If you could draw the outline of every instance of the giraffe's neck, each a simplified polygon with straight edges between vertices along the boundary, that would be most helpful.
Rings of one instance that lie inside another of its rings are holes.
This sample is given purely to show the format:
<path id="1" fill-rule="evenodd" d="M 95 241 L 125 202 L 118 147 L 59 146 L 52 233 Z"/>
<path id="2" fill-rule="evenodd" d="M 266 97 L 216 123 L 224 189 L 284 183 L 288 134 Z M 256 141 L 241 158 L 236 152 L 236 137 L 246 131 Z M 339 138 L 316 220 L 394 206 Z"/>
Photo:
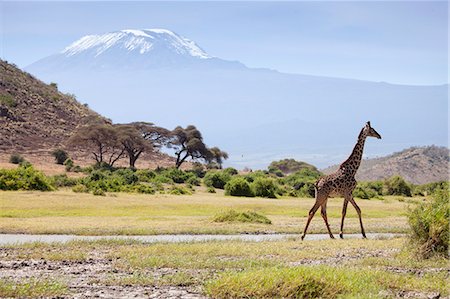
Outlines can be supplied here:
<path id="1" fill-rule="evenodd" d="M 357 143 L 356 144 L 351 154 L 347 160 L 341 164 L 340 169 L 345 169 L 347 173 L 349 173 L 353 175 L 353 177 L 356 173 L 360 165 L 363 153 L 364 146 L 367 135 L 366 134 L 365 135 L 363 130 L 362 130 L 358 137 Z"/>

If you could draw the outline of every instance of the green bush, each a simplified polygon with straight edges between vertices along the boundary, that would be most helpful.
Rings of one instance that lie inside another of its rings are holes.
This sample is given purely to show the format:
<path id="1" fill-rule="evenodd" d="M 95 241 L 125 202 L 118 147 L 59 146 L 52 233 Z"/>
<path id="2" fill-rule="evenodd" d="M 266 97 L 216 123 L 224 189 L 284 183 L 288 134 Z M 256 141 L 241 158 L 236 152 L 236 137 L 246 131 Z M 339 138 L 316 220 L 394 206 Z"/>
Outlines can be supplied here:
<path id="1" fill-rule="evenodd" d="M 247 180 L 242 177 L 235 176 L 225 185 L 225 195 L 236 196 L 254 197 L 255 196 Z"/>
<path id="2" fill-rule="evenodd" d="M 15 169 L 0 169 L 0 190 L 30 190 L 49 191 L 54 190 L 50 181 L 43 173 L 35 169 L 31 166 L 21 166 Z"/>
<path id="3" fill-rule="evenodd" d="M 104 190 L 100 189 L 97 189 L 93 190 L 93 195 L 96 196 L 106 196 L 106 194 Z"/>
<path id="4" fill-rule="evenodd" d="M 155 188 L 154 190 L 151 186 L 142 184 L 138 184 L 134 186 L 134 191 L 138 193 L 147 194 L 155 194 Z"/>
<path id="5" fill-rule="evenodd" d="M 216 191 L 214 187 L 207 187 L 207 190 L 205 190 L 209 193 L 216 193 Z"/>
<path id="6" fill-rule="evenodd" d="M 12 108 L 17 106 L 17 103 L 13 96 L 9 95 L 11 94 L 6 94 L 2 93 L 0 95 L 0 105 L 4 105 Z"/>
<path id="7" fill-rule="evenodd" d="M 434 182 L 422 185 L 416 186 L 414 186 L 413 191 L 413 195 L 420 196 L 425 196 L 433 194 L 436 190 L 441 189 L 449 189 L 449 182 L 447 181 L 441 181 L 439 182 Z"/>
<path id="8" fill-rule="evenodd" d="M 61 149 L 55 149 L 52 153 L 53 156 L 55 157 L 56 163 L 57 164 L 63 165 L 64 163 L 69 157 L 66 151 L 65 151 Z"/>
<path id="9" fill-rule="evenodd" d="M 299 161 L 297 161 L 293 159 L 286 159 L 278 161 L 273 161 L 269 166 L 269 172 L 274 173 L 278 170 L 285 174 L 295 173 L 296 172 L 306 170 L 311 171 L 318 174 L 320 176 L 321 174 L 317 169 L 316 167 L 312 165 L 305 162 Z"/>
<path id="10" fill-rule="evenodd" d="M 229 167 L 227 168 L 226 168 L 222 171 L 224 172 L 230 175 L 230 176 L 237 175 L 238 173 L 238 172 L 235 168 Z"/>
<path id="11" fill-rule="evenodd" d="M 55 175 L 50 177 L 50 181 L 53 186 L 58 188 L 61 187 L 71 187 L 77 185 L 78 181 L 78 180 L 74 178 L 70 178 L 65 174 L 61 174 L 59 175 Z"/>
<path id="12" fill-rule="evenodd" d="M 151 170 L 146 169 L 144 170 L 137 170 L 135 173 L 137 176 L 140 182 L 152 182 L 152 181 L 155 177 L 156 176 L 155 172 Z"/>
<path id="13" fill-rule="evenodd" d="M 383 190 L 383 183 L 378 181 L 374 181 L 376 182 L 359 182 L 357 186 L 353 192 L 353 196 L 358 198 L 365 199 L 379 198 L 382 194 Z"/>
<path id="14" fill-rule="evenodd" d="M 193 193 L 187 189 L 181 186 L 172 186 L 169 190 L 169 194 L 178 195 L 190 195 Z"/>
<path id="15" fill-rule="evenodd" d="M 65 165 L 65 170 L 68 172 L 70 172 L 74 166 L 74 163 L 72 159 L 69 158 L 67 159 L 63 162 L 63 165 Z"/>
<path id="16" fill-rule="evenodd" d="M 20 164 L 20 163 L 25 161 L 25 160 L 21 155 L 17 154 L 12 154 L 9 159 L 9 162 L 13 164 Z"/>
<path id="17" fill-rule="evenodd" d="M 258 213 L 254 211 L 238 212 L 234 210 L 230 210 L 216 214 L 213 218 L 213 222 L 244 222 L 257 223 L 270 224 L 272 223 L 270 219 L 265 216 Z"/>
<path id="18" fill-rule="evenodd" d="M 190 178 L 186 180 L 186 183 L 190 185 L 199 186 L 201 185 L 201 181 L 198 177 L 194 176 L 190 177 Z"/>
<path id="19" fill-rule="evenodd" d="M 273 179 L 267 178 L 257 178 L 251 185 L 254 195 L 259 197 L 276 198 L 277 186 Z"/>
<path id="20" fill-rule="evenodd" d="M 449 210 L 449 191 L 448 187 L 443 189 L 437 189 L 433 195 L 432 200 L 420 203 L 414 208 L 408 210 L 408 221 L 411 228 L 411 232 L 410 239 L 411 243 L 417 247 L 419 255 L 425 258 L 429 258 L 435 255 L 441 255 L 448 258 L 449 232 L 449 219 L 450 215 Z"/>
<path id="21" fill-rule="evenodd" d="M 186 172 L 182 170 L 174 168 L 171 168 L 161 172 L 161 176 L 162 175 L 172 180 L 173 182 L 178 183 L 185 183 L 188 179 L 192 177 L 196 177 L 196 175 L 194 173 L 190 172 Z"/>
<path id="22" fill-rule="evenodd" d="M 267 178 L 269 173 L 264 171 L 259 170 L 257 171 L 251 172 L 247 174 L 244 176 L 245 180 L 246 180 L 250 183 L 254 182 L 256 179 L 261 178 Z"/>
<path id="23" fill-rule="evenodd" d="M 402 177 L 398 176 L 394 176 L 384 181 L 384 192 L 382 192 L 386 195 L 390 195 L 405 196 L 411 197 L 411 187 Z"/>
<path id="24" fill-rule="evenodd" d="M 205 176 L 203 180 L 204 180 L 204 184 L 208 187 L 212 187 L 220 189 L 224 189 L 224 188 L 227 183 L 231 179 L 231 175 L 223 171 L 209 171 Z"/>
<path id="25" fill-rule="evenodd" d="M 78 193 L 85 193 L 89 192 L 88 188 L 86 186 L 79 184 L 76 185 L 72 187 L 72 191 Z"/>

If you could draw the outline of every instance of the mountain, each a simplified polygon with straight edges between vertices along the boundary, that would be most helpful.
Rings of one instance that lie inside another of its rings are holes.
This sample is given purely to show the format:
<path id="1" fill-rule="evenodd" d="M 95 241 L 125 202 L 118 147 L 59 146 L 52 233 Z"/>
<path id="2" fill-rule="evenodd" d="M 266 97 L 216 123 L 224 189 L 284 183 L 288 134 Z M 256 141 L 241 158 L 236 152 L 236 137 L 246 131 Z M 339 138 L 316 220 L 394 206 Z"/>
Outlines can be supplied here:
<path id="1" fill-rule="evenodd" d="M 149 121 L 167 128 L 194 124 L 202 131 L 206 144 L 217 145 L 231 155 L 225 165 L 240 168 L 266 168 L 271 161 L 288 158 L 304 161 L 322 168 L 337 163 L 347 156 L 362 126 L 369 120 L 384 138 L 378 142 L 370 141 L 365 151 L 368 156 L 383 155 L 415 145 L 446 144 L 447 136 L 447 109 L 448 85 L 430 86 L 413 86 L 337 78 L 281 73 L 273 70 L 249 68 L 239 62 L 223 60 L 208 53 L 195 43 L 168 30 L 158 29 L 134 30 L 130 29 L 104 34 L 84 37 L 68 46 L 59 53 L 40 60 L 25 69 L 47 82 L 57 82 L 60 90 L 75 94 L 78 98 L 103 115 L 108 115 L 115 122 Z"/>
<path id="2" fill-rule="evenodd" d="M 166 29 L 146 29 L 140 30 L 128 29 L 97 35 L 87 35 L 74 42 L 59 53 L 33 63 L 27 69 L 35 73 L 68 70 L 138 70 L 171 67 L 171 66 L 205 68 L 217 67 L 226 68 L 244 68 L 241 63 L 223 60 L 209 55 L 194 42 Z"/>
<path id="3" fill-rule="evenodd" d="M 381 158 L 369 159 L 363 160 L 356 176 L 357 180 L 364 181 L 381 180 L 395 175 L 399 175 L 409 182 L 415 184 L 422 184 L 439 181 L 449 180 L 449 171 L 450 153 L 448 148 L 435 146 L 427 146 L 425 147 L 412 147 Z M 331 173 L 337 169 L 340 165 L 335 165 L 321 171 L 325 173 Z"/>

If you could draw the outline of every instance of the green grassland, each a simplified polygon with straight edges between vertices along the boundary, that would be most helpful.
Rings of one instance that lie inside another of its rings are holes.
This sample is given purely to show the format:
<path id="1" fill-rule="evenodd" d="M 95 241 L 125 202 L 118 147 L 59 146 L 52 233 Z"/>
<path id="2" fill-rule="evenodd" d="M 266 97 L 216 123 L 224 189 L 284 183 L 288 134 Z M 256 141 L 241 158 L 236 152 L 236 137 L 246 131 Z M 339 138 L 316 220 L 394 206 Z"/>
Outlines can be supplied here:
<path id="1" fill-rule="evenodd" d="M 98 235 L 111 235 L 180 234 L 223 234 L 246 233 L 300 233 L 303 229 L 308 211 L 314 203 L 314 199 L 285 197 L 277 199 L 232 197 L 224 195 L 222 190 L 212 194 L 199 187 L 195 194 L 182 196 L 178 195 L 160 194 L 151 195 L 120 193 L 109 193 L 105 196 L 96 196 L 86 193 L 76 193 L 66 190 L 48 192 L 30 191 L 0 191 L 0 233 L 59 234 Z M 406 208 L 413 199 L 386 196 L 383 200 L 357 200 L 363 212 L 363 221 L 367 232 L 398 232 L 403 233 L 407 231 Z M 215 222 L 213 217 L 230 209 L 240 212 L 247 211 L 254 211 L 269 218 L 273 224 L 229 222 Z M 333 198 L 328 201 L 328 216 L 333 231 L 337 233 L 339 228 L 343 199 Z M 345 223 L 345 233 L 360 233 L 357 215 L 353 208 L 349 207 Z M 311 223 L 309 233 L 325 233 L 325 227 L 319 212 Z"/>

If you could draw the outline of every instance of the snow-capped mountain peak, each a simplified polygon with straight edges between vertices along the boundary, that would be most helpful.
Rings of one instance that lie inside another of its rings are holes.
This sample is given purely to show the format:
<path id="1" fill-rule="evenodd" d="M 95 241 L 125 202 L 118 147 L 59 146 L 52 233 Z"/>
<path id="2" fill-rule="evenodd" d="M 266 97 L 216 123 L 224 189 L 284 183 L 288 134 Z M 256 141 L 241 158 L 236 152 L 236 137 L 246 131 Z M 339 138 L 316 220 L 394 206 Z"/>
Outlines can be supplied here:
<path id="1" fill-rule="evenodd" d="M 97 35 L 88 35 L 81 38 L 64 49 L 61 53 L 68 57 L 80 54 L 89 54 L 96 57 L 109 51 L 124 52 L 132 52 L 140 54 L 147 54 L 159 52 L 160 56 L 162 51 L 166 57 L 168 53 L 176 55 L 202 59 L 213 58 L 199 47 L 196 43 L 169 30 L 165 29 L 144 29 L 140 30 L 134 29 L 126 29 L 124 30 Z"/>

